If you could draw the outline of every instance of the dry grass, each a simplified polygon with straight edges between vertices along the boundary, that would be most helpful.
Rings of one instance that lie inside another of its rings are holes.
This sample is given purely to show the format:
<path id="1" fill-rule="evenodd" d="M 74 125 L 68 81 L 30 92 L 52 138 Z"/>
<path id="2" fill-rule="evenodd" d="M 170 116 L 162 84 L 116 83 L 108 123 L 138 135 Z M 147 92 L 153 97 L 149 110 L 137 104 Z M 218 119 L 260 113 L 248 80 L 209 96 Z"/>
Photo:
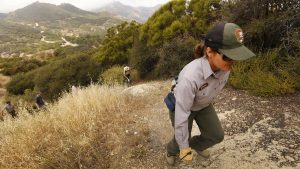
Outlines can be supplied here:
<path id="1" fill-rule="evenodd" d="M 0 88 L 4 88 L 7 83 L 9 82 L 10 78 L 7 76 L 3 76 L 1 73 L 0 76 Z"/>
<path id="2" fill-rule="evenodd" d="M 149 136 L 149 130 L 147 125 L 135 121 L 137 110 L 141 110 L 146 106 L 147 98 L 145 100 L 122 93 L 122 88 L 118 87 L 110 88 L 93 85 L 89 88 L 79 90 L 77 94 L 65 94 L 58 102 L 53 105 L 49 105 L 47 110 L 36 113 L 34 116 L 28 115 L 25 110 L 20 111 L 20 116 L 17 120 L 6 119 L 0 125 L 0 168 L 21 168 L 25 169 L 58 168 L 64 169 L 85 168 L 130 168 L 128 161 L 143 158 L 147 144 L 147 140 Z"/>
<path id="3" fill-rule="evenodd" d="M 6 95 L 6 91 L 5 86 L 10 80 L 10 77 L 6 76 L 3 76 L 1 73 L 0 76 L 0 103 L 4 102 L 3 101 L 4 96 Z"/>

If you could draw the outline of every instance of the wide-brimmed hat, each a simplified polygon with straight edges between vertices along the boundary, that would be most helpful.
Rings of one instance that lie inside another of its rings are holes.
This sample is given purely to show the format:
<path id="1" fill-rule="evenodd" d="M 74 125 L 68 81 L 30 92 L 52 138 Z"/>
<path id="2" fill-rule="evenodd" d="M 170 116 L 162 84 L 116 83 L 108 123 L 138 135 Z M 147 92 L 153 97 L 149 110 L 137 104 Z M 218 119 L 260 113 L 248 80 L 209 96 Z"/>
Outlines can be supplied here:
<path id="1" fill-rule="evenodd" d="M 243 43 L 244 41 L 244 37 L 242 29 L 237 25 L 233 23 L 218 23 L 208 32 L 205 38 L 205 46 L 210 47 L 217 50 L 228 57 L 234 60 L 245 60 L 254 56 L 256 55 L 250 50 L 246 47 L 245 47 Z"/>

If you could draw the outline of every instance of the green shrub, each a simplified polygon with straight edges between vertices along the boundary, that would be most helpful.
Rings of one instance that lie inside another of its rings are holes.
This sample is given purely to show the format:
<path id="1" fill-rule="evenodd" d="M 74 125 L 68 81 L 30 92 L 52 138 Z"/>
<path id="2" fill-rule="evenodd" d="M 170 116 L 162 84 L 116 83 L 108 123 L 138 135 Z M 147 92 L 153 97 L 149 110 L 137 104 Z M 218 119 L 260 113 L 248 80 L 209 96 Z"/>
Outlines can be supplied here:
<path id="1" fill-rule="evenodd" d="M 95 59 L 99 62 L 100 62 L 102 67 L 108 68 L 111 66 L 118 64 L 125 64 L 128 62 L 129 52 L 134 42 L 133 37 L 138 31 L 139 25 L 141 25 L 134 21 L 133 21 L 129 23 L 128 22 L 124 22 L 121 24 L 112 27 L 107 30 L 106 38 L 103 40 L 102 45 L 97 52 L 93 55 Z"/>
<path id="2" fill-rule="evenodd" d="M 148 78 L 151 73 L 153 74 L 155 66 L 157 63 L 159 59 L 159 57 L 157 54 L 156 49 L 151 47 L 147 47 L 146 42 L 139 39 L 138 36 L 134 36 L 134 41 L 132 49 L 130 51 L 129 61 L 130 65 L 136 69 L 139 73 L 139 77 L 144 78 Z"/>
<path id="3" fill-rule="evenodd" d="M 23 100 L 29 101 L 27 102 L 31 102 L 35 101 L 35 97 L 37 94 L 37 93 L 30 89 L 27 89 L 24 91 Z"/>
<path id="4" fill-rule="evenodd" d="M 118 84 L 122 84 L 123 82 L 123 67 L 119 66 L 114 66 L 109 69 L 108 69 L 101 74 L 101 77 L 100 77 L 103 84 L 112 85 Z"/>
<path id="5" fill-rule="evenodd" d="M 24 94 L 24 92 L 26 89 L 30 89 L 33 90 L 34 86 L 33 77 L 33 73 L 29 73 L 25 74 L 23 72 L 12 77 L 11 81 L 7 84 L 7 89 L 9 93 L 16 95 Z"/>
<path id="6" fill-rule="evenodd" d="M 24 94 L 26 90 L 38 91 L 42 91 L 44 97 L 49 99 L 53 99 L 57 98 L 62 91 L 69 90 L 71 85 L 75 85 L 86 86 L 92 82 L 96 82 L 99 75 L 101 71 L 98 64 L 88 56 L 80 56 L 76 57 L 72 57 L 55 61 L 50 63 L 49 64 L 29 72 L 25 73 L 18 74 L 12 77 L 12 79 L 7 86 L 8 92 L 15 95 Z"/>
<path id="7" fill-rule="evenodd" d="M 36 59 L 20 59 L 17 58 L 13 59 L 7 59 L 7 62 L 1 64 L 0 67 L 2 67 L 3 70 L 0 72 L 3 73 L 5 75 L 10 76 L 14 75 L 18 73 L 25 73 L 37 68 L 46 64 L 45 62 L 40 61 Z"/>
<path id="8" fill-rule="evenodd" d="M 92 82 L 96 82 L 98 77 L 101 70 L 96 62 L 87 56 L 80 56 L 76 57 L 72 57 L 56 61 L 49 64 L 45 66 L 38 70 L 38 73 L 35 74 L 34 80 L 35 86 L 35 90 L 41 91 L 45 97 L 52 99 L 57 98 L 61 92 L 69 89 L 71 85 L 75 85 L 86 86 Z"/>
<path id="9" fill-rule="evenodd" d="M 233 66 L 231 75 L 229 79 L 229 83 L 236 88 L 249 90 L 251 93 L 262 96 L 268 96 L 277 95 L 294 92 L 299 87 L 299 83 L 300 75 L 295 68 L 300 66 L 300 62 L 292 58 L 279 57 L 278 49 L 276 49 L 263 54 L 259 54 L 251 60 L 238 63 Z"/>
<path id="10" fill-rule="evenodd" d="M 167 77 L 174 76 L 178 75 L 181 69 L 188 63 L 194 59 L 194 47 L 197 43 L 197 42 L 194 38 L 187 36 L 182 38 L 180 37 L 174 39 L 168 43 L 165 43 L 162 47 L 158 52 L 159 58 L 160 58 L 155 68 L 155 76 L 158 77 Z"/>
<path id="11" fill-rule="evenodd" d="M 101 74 L 100 79 L 103 84 L 110 85 L 114 85 L 123 84 L 124 80 L 123 73 L 123 67 L 118 65 L 116 65 L 108 69 Z M 138 76 L 139 78 L 138 72 L 135 70 L 131 70 L 131 80 L 133 81 L 137 81 L 139 80 Z"/>

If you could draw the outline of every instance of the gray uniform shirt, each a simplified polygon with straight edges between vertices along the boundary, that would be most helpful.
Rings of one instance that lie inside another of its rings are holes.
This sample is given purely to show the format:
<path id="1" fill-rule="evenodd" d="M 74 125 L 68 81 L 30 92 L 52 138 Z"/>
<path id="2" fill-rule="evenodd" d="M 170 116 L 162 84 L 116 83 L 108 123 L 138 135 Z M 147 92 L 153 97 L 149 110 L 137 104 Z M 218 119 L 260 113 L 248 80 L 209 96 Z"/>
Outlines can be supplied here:
<path id="1" fill-rule="evenodd" d="M 175 113 L 175 138 L 178 144 L 180 149 L 189 148 L 188 136 L 189 138 L 188 123 L 188 118 L 192 111 L 197 111 L 202 109 L 208 106 L 225 85 L 229 76 L 229 72 L 219 71 L 215 73 L 212 70 L 208 61 L 205 56 L 191 62 L 183 68 L 179 75 L 178 79 L 178 83 L 175 89 L 174 88 L 176 100 Z"/>

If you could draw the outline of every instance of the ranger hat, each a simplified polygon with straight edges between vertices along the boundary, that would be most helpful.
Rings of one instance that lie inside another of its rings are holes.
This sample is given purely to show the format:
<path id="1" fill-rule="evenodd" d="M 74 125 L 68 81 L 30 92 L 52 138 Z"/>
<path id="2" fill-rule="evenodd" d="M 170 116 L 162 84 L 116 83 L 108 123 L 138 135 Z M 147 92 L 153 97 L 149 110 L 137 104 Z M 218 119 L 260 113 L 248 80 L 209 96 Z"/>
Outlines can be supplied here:
<path id="1" fill-rule="evenodd" d="M 210 47 L 214 49 L 216 49 L 221 53 L 225 55 L 233 60 L 245 60 L 254 56 L 256 55 L 246 47 L 243 44 L 244 38 L 242 30 L 239 26 L 233 23 L 220 23 L 216 25 L 207 33 L 207 34 L 205 38 L 205 46 Z"/>

